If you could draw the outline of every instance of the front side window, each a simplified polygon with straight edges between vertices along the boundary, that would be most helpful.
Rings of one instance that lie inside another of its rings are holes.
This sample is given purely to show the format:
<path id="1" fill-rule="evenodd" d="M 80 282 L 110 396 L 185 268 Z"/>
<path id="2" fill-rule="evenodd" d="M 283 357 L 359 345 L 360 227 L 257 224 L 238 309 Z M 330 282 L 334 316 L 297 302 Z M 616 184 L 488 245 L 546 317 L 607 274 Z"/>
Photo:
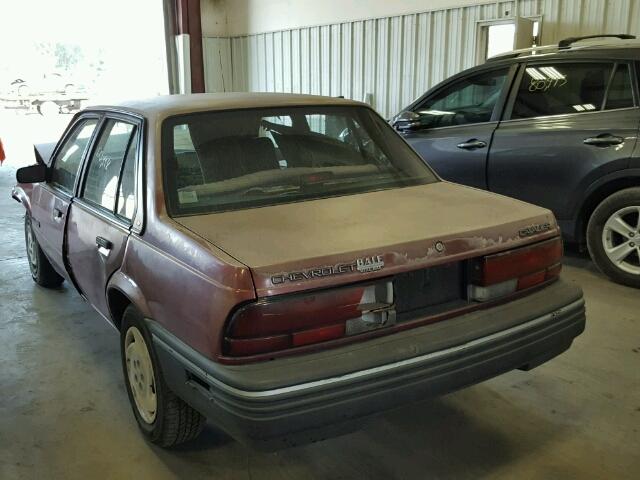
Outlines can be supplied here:
<path id="1" fill-rule="evenodd" d="M 421 104 L 413 111 L 419 115 L 420 128 L 434 128 L 487 122 L 491 120 L 494 108 L 500 96 L 509 70 L 505 68 L 474 75 L 459 81 L 441 91 Z"/>
<path id="2" fill-rule="evenodd" d="M 633 103 L 628 68 L 623 64 L 619 65 L 619 69 L 613 77 L 606 106 L 604 102 L 614 65 L 613 63 L 557 63 L 526 65 L 516 97 L 511 118 L 515 119 L 599 111 L 605 108 L 621 108 L 622 105 L 629 106 L 629 102 Z"/>
<path id="3" fill-rule="evenodd" d="M 72 193 L 80 164 L 98 121 L 97 119 L 89 119 L 80 122 L 75 128 L 71 135 L 66 141 L 57 155 L 52 168 L 51 177 L 51 183 L 57 186 L 68 193 Z"/>
<path id="4" fill-rule="evenodd" d="M 433 173 L 393 130 L 390 126 L 366 107 L 294 107 L 215 112 L 172 117 L 163 123 L 163 169 L 169 210 L 175 216 L 233 210 L 430 183 L 438 180 Z"/>
<path id="5" fill-rule="evenodd" d="M 100 137 L 89 161 L 89 166 L 86 176 L 82 197 L 92 203 L 100 206 L 112 212 L 115 212 L 117 193 L 122 191 L 119 185 L 120 176 L 124 160 L 130 150 L 136 146 L 132 146 L 135 128 L 132 124 L 120 121 L 108 119 L 100 133 Z"/>

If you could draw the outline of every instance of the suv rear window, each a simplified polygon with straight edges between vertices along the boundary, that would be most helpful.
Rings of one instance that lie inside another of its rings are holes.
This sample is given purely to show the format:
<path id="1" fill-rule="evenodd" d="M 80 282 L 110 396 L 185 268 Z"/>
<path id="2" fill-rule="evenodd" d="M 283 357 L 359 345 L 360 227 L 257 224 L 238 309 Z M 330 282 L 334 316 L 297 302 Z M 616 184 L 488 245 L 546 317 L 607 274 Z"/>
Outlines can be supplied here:
<path id="1" fill-rule="evenodd" d="M 535 64 L 526 66 L 516 97 L 511 117 L 514 119 L 580 113 L 633 106 L 633 98 L 629 70 L 626 64 L 620 64 L 612 80 L 613 63 L 557 63 Z M 605 100 L 610 79 L 612 79 L 608 94 L 608 100 L 605 106 Z"/>
<path id="2" fill-rule="evenodd" d="M 325 107 L 295 107 L 208 112 L 168 118 L 163 125 L 163 173 L 168 206 L 172 215 L 190 215 L 248 208 L 425 184 L 437 181 L 437 177 L 387 124 L 369 109 L 362 107 L 329 106 Z"/>

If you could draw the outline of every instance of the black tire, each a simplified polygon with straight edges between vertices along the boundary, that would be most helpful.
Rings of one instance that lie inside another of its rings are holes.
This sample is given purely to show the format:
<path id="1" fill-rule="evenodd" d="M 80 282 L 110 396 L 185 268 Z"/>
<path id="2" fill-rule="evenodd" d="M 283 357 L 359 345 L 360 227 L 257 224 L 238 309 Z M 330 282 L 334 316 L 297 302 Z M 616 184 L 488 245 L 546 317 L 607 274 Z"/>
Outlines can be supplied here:
<path id="1" fill-rule="evenodd" d="M 64 278 L 57 273 L 40 247 L 34 235 L 30 217 L 27 213 L 25 216 L 25 240 L 28 262 L 33 280 L 40 286 L 48 288 L 57 288 L 63 283 Z"/>
<path id="2" fill-rule="evenodd" d="M 148 330 L 142 315 L 132 306 L 128 306 L 124 313 L 120 333 L 121 355 L 123 371 L 127 392 L 135 418 L 141 431 L 149 441 L 162 447 L 171 447 L 196 438 L 202 431 L 206 423 L 206 418 L 186 403 L 168 388 L 164 380 L 159 362 Z M 126 350 L 127 332 L 134 327 L 142 336 L 147 348 L 153 369 L 153 378 L 155 382 L 155 394 L 157 401 L 155 412 L 155 418 L 150 422 L 145 420 L 136 403 L 130 379 L 125 350 Z"/>
<path id="3" fill-rule="evenodd" d="M 624 218 L 626 223 L 630 222 L 631 229 L 625 237 L 613 231 L 612 242 L 616 241 L 614 247 L 626 243 L 631 248 L 635 248 L 636 252 L 632 251 L 626 259 L 624 264 L 616 264 L 606 253 L 605 239 L 603 237 L 605 225 L 610 218 L 628 207 L 640 207 L 640 187 L 633 187 L 614 193 L 601 202 L 592 214 L 587 227 L 587 244 L 591 257 L 598 268 L 615 282 L 636 288 L 640 288 L 640 243 L 640 214 L 629 208 L 630 212 Z M 637 266 L 637 273 L 628 270 L 636 270 Z"/>

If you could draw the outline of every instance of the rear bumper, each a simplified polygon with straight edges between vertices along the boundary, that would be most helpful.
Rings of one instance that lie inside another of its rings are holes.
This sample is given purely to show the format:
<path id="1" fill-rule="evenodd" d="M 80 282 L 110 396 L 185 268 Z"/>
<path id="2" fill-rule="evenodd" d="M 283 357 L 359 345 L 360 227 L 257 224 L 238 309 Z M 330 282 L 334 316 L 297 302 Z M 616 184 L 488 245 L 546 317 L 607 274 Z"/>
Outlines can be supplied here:
<path id="1" fill-rule="evenodd" d="M 517 368 L 529 369 L 541 364 L 566 350 L 585 327 L 585 310 L 581 289 L 559 281 L 539 292 L 504 305 L 393 335 L 320 353 L 250 365 L 232 366 L 221 365 L 205 358 L 153 322 L 149 323 L 165 380 L 178 395 L 235 438 L 250 443 L 274 440 L 295 443 L 324 438 L 351 427 L 366 416 L 419 400 L 453 391 Z"/>

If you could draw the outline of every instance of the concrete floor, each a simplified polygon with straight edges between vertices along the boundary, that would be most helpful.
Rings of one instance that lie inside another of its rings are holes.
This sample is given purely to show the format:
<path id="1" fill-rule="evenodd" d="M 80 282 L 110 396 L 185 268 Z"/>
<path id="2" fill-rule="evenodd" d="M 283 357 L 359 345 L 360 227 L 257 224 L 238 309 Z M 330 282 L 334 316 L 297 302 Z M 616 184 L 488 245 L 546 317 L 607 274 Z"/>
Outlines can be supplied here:
<path id="1" fill-rule="evenodd" d="M 31 281 L 24 251 L 22 208 L 8 197 L 14 171 L 5 165 L 0 172 L 0 478 L 68 478 L 159 479 L 182 478 L 251 479 L 421 479 L 425 478 L 612 479 L 638 478 L 640 463 L 640 292 L 608 282 L 584 256 L 573 254 L 567 260 L 564 277 L 583 286 L 588 304 L 588 329 L 565 354 L 531 372 L 514 372 L 454 394 L 394 411 L 374 419 L 359 432 L 317 444 L 269 454 L 248 450 L 209 425 L 199 441 L 167 452 L 146 443 L 137 430 L 123 386 L 116 332 L 94 313 L 68 285 L 54 292 L 39 288 Z"/>

